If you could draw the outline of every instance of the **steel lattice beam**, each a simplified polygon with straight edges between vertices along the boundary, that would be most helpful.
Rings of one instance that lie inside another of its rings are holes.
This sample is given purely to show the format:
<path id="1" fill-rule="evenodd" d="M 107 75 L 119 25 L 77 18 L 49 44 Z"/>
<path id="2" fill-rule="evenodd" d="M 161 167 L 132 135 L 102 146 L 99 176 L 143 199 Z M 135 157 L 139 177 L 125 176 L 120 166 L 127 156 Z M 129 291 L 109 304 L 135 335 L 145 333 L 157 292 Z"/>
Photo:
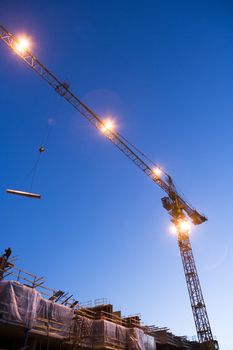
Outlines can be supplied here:
<path id="1" fill-rule="evenodd" d="M 193 314 L 198 337 L 199 341 L 202 345 L 202 349 L 218 349 L 218 344 L 214 341 L 206 308 L 198 275 L 193 254 L 190 241 L 188 232 L 178 232 L 178 243 L 181 255 L 184 271 L 190 299 Z"/>

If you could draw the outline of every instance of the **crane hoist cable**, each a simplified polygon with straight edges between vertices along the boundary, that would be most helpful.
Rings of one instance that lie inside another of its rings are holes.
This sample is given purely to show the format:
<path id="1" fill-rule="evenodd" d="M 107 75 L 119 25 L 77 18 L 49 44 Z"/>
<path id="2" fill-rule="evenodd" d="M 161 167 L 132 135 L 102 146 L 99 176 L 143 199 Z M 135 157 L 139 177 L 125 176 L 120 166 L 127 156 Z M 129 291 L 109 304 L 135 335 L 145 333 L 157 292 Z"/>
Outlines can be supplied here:
<path id="1" fill-rule="evenodd" d="M 49 138 L 51 133 L 52 127 L 51 123 L 47 128 L 45 136 L 42 141 L 41 145 L 38 149 L 38 152 L 37 157 L 32 167 L 28 173 L 26 175 L 23 180 L 23 184 L 24 183 L 29 179 L 30 179 L 30 184 L 29 189 L 28 191 L 24 191 L 16 189 L 6 189 L 6 193 L 20 196 L 32 198 L 37 199 L 41 199 L 41 194 L 40 194 L 33 192 L 32 193 L 35 178 L 37 173 L 42 154 L 46 151 Z"/>
<path id="2" fill-rule="evenodd" d="M 41 194 L 40 194 L 33 192 L 32 191 L 34 181 L 35 177 L 38 167 L 41 157 L 42 153 L 44 153 L 45 149 L 43 146 L 40 146 L 38 150 L 39 152 L 38 156 L 32 168 L 25 178 L 26 179 L 30 176 L 31 178 L 29 191 L 24 191 L 16 189 L 6 189 L 6 193 L 16 195 L 32 198 L 39 199 L 41 198 Z"/>

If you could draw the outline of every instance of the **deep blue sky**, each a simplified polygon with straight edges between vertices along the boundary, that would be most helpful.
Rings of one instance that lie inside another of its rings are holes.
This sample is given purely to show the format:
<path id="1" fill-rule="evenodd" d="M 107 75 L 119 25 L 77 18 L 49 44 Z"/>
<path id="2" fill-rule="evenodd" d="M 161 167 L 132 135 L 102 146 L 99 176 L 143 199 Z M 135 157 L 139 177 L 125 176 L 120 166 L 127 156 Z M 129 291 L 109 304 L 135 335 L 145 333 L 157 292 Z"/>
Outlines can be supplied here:
<path id="1" fill-rule="evenodd" d="M 232 278 L 232 207 L 233 187 L 232 143 L 233 31 L 233 6 L 231 1 L 55 1 L 31 1 L 1 2 L 0 22 L 15 34 L 28 32 L 33 42 L 33 53 L 62 80 L 68 81 L 73 91 L 103 117 L 110 114 L 116 118 L 120 132 L 132 141 L 170 173 L 193 205 L 208 216 L 209 221 L 194 230 L 191 239 L 213 332 L 218 337 L 222 350 L 232 350 L 233 283 Z M 1 42 L 0 47 L 1 105 L 1 250 L 10 245 L 15 254 L 21 256 L 18 265 L 36 274 L 46 276 L 48 286 L 71 291 L 82 301 L 105 296 L 126 314 L 141 313 L 144 323 L 170 327 L 176 334 L 192 336 L 195 330 L 176 239 L 169 232 L 169 219 L 160 202 L 163 193 L 117 150 L 95 130 Z M 47 128 L 49 118 L 53 118 L 56 122 L 35 178 L 33 190 L 42 194 L 43 198 L 39 201 L 6 195 L 4 191 L 10 186 L 28 190 L 29 184 L 21 181 L 32 167 Z"/>

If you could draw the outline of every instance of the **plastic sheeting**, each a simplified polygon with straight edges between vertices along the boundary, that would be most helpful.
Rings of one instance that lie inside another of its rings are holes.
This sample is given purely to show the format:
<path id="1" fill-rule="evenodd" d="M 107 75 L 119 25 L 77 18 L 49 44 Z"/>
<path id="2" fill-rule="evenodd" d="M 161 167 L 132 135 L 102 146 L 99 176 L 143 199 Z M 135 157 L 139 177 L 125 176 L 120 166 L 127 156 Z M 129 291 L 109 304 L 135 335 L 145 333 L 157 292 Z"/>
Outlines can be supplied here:
<path id="1" fill-rule="evenodd" d="M 155 338 L 144 333 L 142 329 L 136 328 L 127 328 L 110 321 L 104 319 L 98 320 L 94 320 L 75 314 L 75 311 L 70 308 L 43 298 L 38 291 L 30 287 L 25 286 L 15 281 L 0 281 L 0 322 L 16 324 L 26 328 L 39 331 L 50 336 L 58 336 L 74 345 L 85 346 L 90 348 L 110 346 L 113 348 L 118 348 L 130 350 L 156 350 Z"/>
<path id="2" fill-rule="evenodd" d="M 96 344 L 114 344 L 122 347 L 126 347 L 127 341 L 127 333 L 128 329 L 122 326 L 106 320 L 95 320 L 93 326 L 93 342 Z"/>
<path id="3" fill-rule="evenodd" d="M 71 329 L 70 334 L 70 340 L 73 345 L 79 345 L 81 348 L 83 344 L 87 347 L 91 348 L 93 343 L 93 325 L 94 321 L 86 317 L 78 315 L 76 315 L 73 320 Z"/>
<path id="4" fill-rule="evenodd" d="M 2 321 L 14 323 L 22 325 L 28 328 L 31 328 L 34 318 L 35 320 L 37 304 L 40 297 L 39 292 L 34 289 L 24 286 L 17 282 L 7 281 L 0 281 L 0 320 Z"/>
<path id="5" fill-rule="evenodd" d="M 51 333 L 59 334 L 60 336 L 67 337 L 69 336 L 72 320 L 74 315 L 74 311 L 69 308 L 54 302 L 47 300 L 43 298 L 39 298 L 37 304 L 36 312 L 36 316 L 32 324 L 33 328 L 39 328 L 44 325 L 44 319 L 48 319 L 50 322 L 48 331 Z"/>
<path id="6" fill-rule="evenodd" d="M 48 300 L 41 297 L 41 294 L 36 290 L 30 287 L 25 286 L 15 281 L 0 281 L 0 321 L 9 323 L 18 324 L 26 328 L 41 328 L 45 329 L 45 321 L 48 320 L 53 323 L 49 331 L 52 332 L 57 333 L 62 336 L 66 336 L 69 335 L 72 319 L 74 315 L 74 311 L 71 309 Z"/>
<path id="7" fill-rule="evenodd" d="M 156 345 L 155 338 L 152 336 L 145 334 L 142 329 L 136 328 L 132 328 L 128 330 L 128 340 L 127 338 L 128 348 L 130 350 L 154 350 L 156 349 Z"/>

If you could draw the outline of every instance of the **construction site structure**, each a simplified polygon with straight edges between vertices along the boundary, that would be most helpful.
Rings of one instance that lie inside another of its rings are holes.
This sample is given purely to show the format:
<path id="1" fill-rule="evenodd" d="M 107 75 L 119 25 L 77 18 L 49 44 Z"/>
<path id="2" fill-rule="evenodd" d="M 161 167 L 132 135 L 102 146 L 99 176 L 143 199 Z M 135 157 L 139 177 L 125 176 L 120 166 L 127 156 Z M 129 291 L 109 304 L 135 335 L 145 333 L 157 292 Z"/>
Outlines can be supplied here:
<path id="1" fill-rule="evenodd" d="M 0 349 L 15 350 L 64 350 L 68 349 L 91 350 L 200 350 L 200 344 L 196 341 L 191 341 L 183 336 L 176 336 L 170 332 L 168 328 L 161 328 L 154 326 L 146 326 L 142 324 L 139 315 L 125 317 L 121 315 L 121 311 L 114 311 L 113 305 L 104 299 L 96 299 L 94 303 L 81 303 L 68 293 L 61 290 L 53 290 L 45 286 L 43 277 L 38 277 L 14 266 L 14 259 L 7 257 L 8 265 L 0 269 L 1 273 L 0 286 Z M 4 253 L 1 258 L 5 259 Z"/>
<path id="2" fill-rule="evenodd" d="M 202 350 L 214 350 L 219 349 L 217 341 L 214 340 L 198 276 L 189 238 L 189 219 L 195 225 L 201 224 L 207 220 L 205 216 L 201 214 L 186 201 L 178 191 L 170 175 L 163 171 L 158 165 L 154 163 L 120 134 L 112 128 L 98 115 L 80 100 L 70 89 L 68 84 L 60 80 L 45 67 L 19 40 L 0 24 L 0 38 L 19 56 L 62 97 L 68 102 L 97 129 L 122 152 L 136 165 L 157 185 L 167 194 L 162 199 L 163 207 L 168 211 L 170 218 L 176 229 L 178 243 L 182 260 L 193 314 L 198 337 Z"/>

